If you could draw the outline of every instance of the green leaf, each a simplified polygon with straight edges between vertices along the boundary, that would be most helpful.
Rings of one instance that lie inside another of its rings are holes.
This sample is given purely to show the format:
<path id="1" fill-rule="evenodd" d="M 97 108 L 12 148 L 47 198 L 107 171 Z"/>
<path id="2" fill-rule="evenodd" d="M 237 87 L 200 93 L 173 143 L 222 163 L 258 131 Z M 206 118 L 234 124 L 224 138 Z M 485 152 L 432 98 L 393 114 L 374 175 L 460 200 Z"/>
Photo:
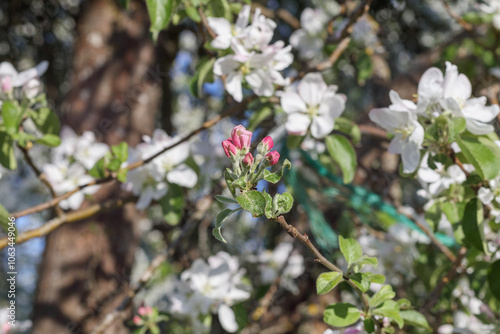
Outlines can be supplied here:
<path id="1" fill-rule="evenodd" d="M 16 158 L 14 152 L 13 141 L 11 137 L 5 132 L 0 132 L 0 164 L 6 168 L 12 170 L 17 169 L 17 163 Z"/>
<path id="2" fill-rule="evenodd" d="M 119 144 L 111 147 L 111 150 L 114 156 L 119 159 L 122 163 L 127 161 L 128 157 L 128 145 L 126 142 L 122 142 Z"/>
<path id="3" fill-rule="evenodd" d="M 366 272 L 365 275 L 367 275 L 371 283 L 382 284 L 385 282 L 385 276 L 381 274 L 375 274 L 370 272 Z"/>
<path id="4" fill-rule="evenodd" d="M 497 260 L 491 264 L 491 266 L 488 271 L 487 278 L 488 284 L 493 296 L 498 300 L 500 301 L 500 278 L 499 280 L 500 274 L 500 260 Z"/>
<path id="5" fill-rule="evenodd" d="M 367 292 L 370 287 L 371 283 L 368 275 L 367 275 L 363 273 L 356 273 L 354 274 L 349 276 L 349 279 L 363 292 Z"/>
<path id="6" fill-rule="evenodd" d="M 230 198 L 225 196 L 219 195 L 215 195 L 215 198 L 218 202 L 226 204 L 238 204 L 238 203 L 234 198 Z"/>
<path id="7" fill-rule="evenodd" d="M 465 240 L 475 248 L 483 252 L 484 252 L 488 249 L 485 246 L 484 230 L 482 225 L 484 220 L 483 211 L 483 206 L 481 201 L 477 198 L 474 198 L 468 202 L 465 208 L 464 215 L 462 222 L 462 226 L 464 234 Z"/>
<path id="8" fill-rule="evenodd" d="M 343 181 L 345 184 L 350 183 L 354 179 L 357 163 L 356 153 L 354 149 L 348 139 L 341 135 L 331 135 L 326 137 L 325 141 L 327 149 L 330 155 L 333 159 L 340 167 L 342 171 L 343 177 Z"/>
<path id="9" fill-rule="evenodd" d="M 95 178 L 104 178 L 106 175 L 105 160 L 104 156 L 103 158 L 99 159 L 95 164 L 87 173 Z"/>
<path id="10" fill-rule="evenodd" d="M 177 0 L 146 0 L 146 3 L 151 23 L 150 27 L 150 31 L 152 35 L 153 40 L 156 44 L 159 32 L 167 27 L 170 22 L 172 15 L 176 8 L 177 4 Z"/>
<path id="11" fill-rule="evenodd" d="M 9 231 L 9 226 L 14 226 L 15 230 L 15 234 L 17 237 L 17 230 L 15 227 L 15 225 L 10 222 L 9 217 L 10 217 L 9 213 L 1 203 L 0 205 L 0 226 L 5 233 L 8 233 Z"/>
<path id="12" fill-rule="evenodd" d="M 358 242 L 354 239 L 349 238 L 345 239 L 341 236 L 339 236 L 339 246 L 341 251 L 349 266 L 357 260 L 361 258 L 362 254 L 362 249 Z"/>
<path id="13" fill-rule="evenodd" d="M 110 161 L 106 167 L 107 169 L 111 171 L 115 171 L 119 170 L 122 164 L 122 163 L 119 159 L 115 157 Z"/>
<path id="14" fill-rule="evenodd" d="M 201 22 L 201 18 L 196 8 L 194 7 L 186 7 L 185 11 L 186 11 L 187 16 L 193 20 L 194 22 L 199 23 Z"/>
<path id="15" fill-rule="evenodd" d="M 337 303 L 329 305 L 325 310 L 323 318 L 324 322 L 332 326 L 339 327 L 346 327 L 351 325 L 355 323 L 360 318 L 361 314 L 360 310 L 355 306 L 351 304 L 347 303 Z"/>
<path id="16" fill-rule="evenodd" d="M 372 310 L 372 313 L 378 315 L 384 316 L 389 318 L 393 320 L 398 324 L 399 328 L 402 328 L 404 325 L 404 321 L 400 314 L 400 312 L 399 307 L 395 301 L 391 300 L 387 300 L 378 308 Z"/>
<path id="17" fill-rule="evenodd" d="M 20 122 L 22 117 L 22 113 L 20 111 L 18 106 L 16 102 L 10 101 L 6 101 L 2 103 L 1 109 L 2 113 L 1 113 L 3 120 L 7 133 L 12 135 L 18 132 Z"/>
<path id="18" fill-rule="evenodd" d="M 210 13 L 212 14 L 208 16 L 219 17 L 225 17 L 228 21 L 232 22 L 232 14 L 231 9 L 227 1 L 228 0 L 212 0 L 208 2 L 208 9 L 212 12 Z"/>
<path id="19" fill-rule="evenodd" d="M 349 136 L 354 144 L 356 144 L 360 142 L 361 138 L 361 132 L 357 124 L 352 121 L 348 119 L 343 117 L 340 117 L 335 120 L 335 129 Z"/>
<path id="20" fill-rule="evenodd" d="M 278 216 L 279 215 L 287 213 L 292 209 L 293 203 L 293 198 L 291 194 L 287 192 L 286 192 L 282 194 L 277 194 L 274 196 L 273 203 L 276 208 L 276 212 Z"/>
<path id="21" fill-rule="evenodd" d="M 280 181 L 283 175 L 285 168 L 291 169 L 291 164 L 289 160 L 287 158 L 283 163 L 281 168 L 277 171 L 273 173 L 266 169 L 264 171 L 264 179 L 269 182 L 275 184 Z"/>
<path id="22" fill-rule="evenodd" d="M 365 330 L 367 333 L 371 333 L 375 332 L 375 323 L 373 319 L 371 318 L 366 318 L 364 321 L 364 326 Z"/>
<path id="23" fill-rule="evenodd" d="M 397 303 L 400 308 L 403 307 L 409 307 L 411 306 L 411 302 L 407 299 L 406 298 L 402 298 L 398 300 L 397 299 Z"/>
<path id="24" fill-rule="evenodd" d="M 203 93 L 203 83 L 213 81 L 213 70 L 212 72 L 213 65 L 216 59 L 212 57 L 213 58 L 202 58 L 199 62 L 196 68 L 196 72 L 192 79 L 191 78 L 190 87 L 191 93 L 196 97 L 201 97 Z"/>
<path id="25" fill-rule="evenodd" d="M 236 197 L 236 194 L 234 186 L 233 187 L 232 183 L 234 180 L 233 174 L 231 170 L 227 169 L 226 170 L 224 173 L 224 176 L 226 184 L 231 193 L 233 197 Z"/>
<path id="26" fill-rule="evenodd" d="M 484 179 L 491 180 L 499 174 L 500 170 L 500 148 L 495 149 L 492 145 L 495 145 L 490 139 L 484 136 L 479 137 L 468 135 L 462 135 L 455 138 L 463 154 L 466 158 L 475 168 L 483 180 Z"/>
<path id="27" fill-rule="evenodd" d="M 389 285 L 383 285 L 380 289 L 380 290 L 375 293 L 370 299 L 369 304 L 370 308 L 374 308 L 386 301 L 394 298 L 395 294 L 391 286 Z"/>
<path id="28" fill-rule="evenodd" d="M 128 169 L 124 168 L 122 168 L 118 170 L 116 174 L 116 177 L 119 182 L 125 183 L 127 178 Z"/>
<path id="29" fill-rule="evenodd" d="M 320 295 L 324 294 L 330 291 L 337 285 L 341 282 L 343 278 L 341 273 L 332 271 L 333 272 L 328 272 L 320 274 L 317 279 L 316 284 L 317 294 Z"/>
<path id="30" fill-rule="evenodd" d="M 58 135 L 50 134 L 46 134 L 42 136 L 44 137 L 34 139 L 36 142 L 50 147 L 55 147 L 60 145 L 61 141 L 60 137 Z"/>
<path id="31" fill-rule="evenodd" d="M 417 311 L 413 310 L 403 310 L 399 312 L 399 313 L 405 324 L 408 325 L 419 327 L 423 328 L 431 332 L 432 332 L 432 330 L 427 321 L 424 315 Z"/>
<path id="32" fill-rule="evenodd" d="M 358 271 L 362 269 L 364 265 L 369 265 L 375 267 L 373 268 L 377 268 L 378 264 L 378 262 L 377 258 L 373 257 L 368 257 L 370 256 L 363 255 L 362 257 L 355 261 L 351 264 L 351 267 L 360 267 L 354 271 Z"/>
<path id="33" fill-rule="evenodd" d="M 261 192 L 254 190 L 244 193 L 236 198 L 239 204 L 247 211 L 251 213 L 253 217 L 259 217 L 264 215 L 265 211 L 266 201 L 264 197 Z"/>
<path id="34" fill-rule="evenodd" d="M 61 126 L 58 118 L 55 113 L 48 108 L 41 108 L 37 111 L 30 111 L 29 114 L 31 118 L 39 130 L 44 134 L 48 134 L 59 135 Z"/>
<path id="35" fill-rule="evenodd" d="M 465 131 L 466 127 L 466 122 L 464 118 L 462 117 L 454 117 L 450 119 L 448 118 L 447 117 L 448 123 L 448 143 L 451 143 L 455 141 L 456 137 L 460 134 Z"/>
<path id="36" fill-rule="evenodd" d="M 276 215 L 274 211 L 273 210 L 273 199 L 270 194 L 267 193 L 265 189 L 264 189 L 262 193 L 264 197 L 266 202 L 265 209 L 265 214 L 268 219 L 272 219 L 276 217 Z"/>
<path id="37" fill-rule="evenodd" d="M 216 226 L 212 231 L 213 236 L 218 240 L 222 242 L 226 243 L 226 241 L 223 237 L 221 233 L 221 229 L 222 225 L 229 216 L 238 211 L 241 210 L 241 207 L 233 210 L 231 209 L 226 209 L 219 213 L 217 217 L 215 222 Z"/>
<path id="38" fill-rule="evenodd" d="M 185 204 L 184 195 L 181 187 L 175 184 L 169 184 L 169 188 L 165 196 L 158 201 L 161 206 L 165 221 L 170 225 L 178 225 L 183 215 Z"/>

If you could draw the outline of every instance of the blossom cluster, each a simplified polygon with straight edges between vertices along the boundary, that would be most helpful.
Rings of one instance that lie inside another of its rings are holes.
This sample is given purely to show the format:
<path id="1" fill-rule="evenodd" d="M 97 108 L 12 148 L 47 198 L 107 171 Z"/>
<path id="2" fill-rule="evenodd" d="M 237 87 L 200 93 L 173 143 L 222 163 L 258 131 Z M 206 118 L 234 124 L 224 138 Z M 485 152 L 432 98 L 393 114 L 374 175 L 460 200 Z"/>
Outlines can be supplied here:
<path id="1" fill-rule="evenodd" d="M 144 209 L 148 207 L 153 200 L 158 200 L 164 196 L 168 190 L 168 184 L 176 184 L 183 187 L 190 188 L 194 187 L 197 183 L 198 177 L 196 173 L 186 162 L 190 154 L 190 147 L 189 143 L 181 143 L 175 147 L 166 151 L 148 164 L 132 170 L 128 172 L 126 181 L 123 186 L 125 190 L 130 191 L 134 194 L 140 196 L 135 206 L 139 209 Z M 135 148 L 129 148 L 129 154 L 128 163 L 144 160 L 150 157 L 178 141 L 179 137 L 169 137 L 163 129 L 156 129 L 151 136 L 143 136 L 143 143 L 138 144 Z"/>
<path id="2" fill-rule="evenodd" d="M 51 162 L 43 166 L 43 172 L 58 196 L 75 189 L 80 186 L 88 183 L 94 179 L 87 173 L 94 165 L 99 160 L 109 151 L 108 145 L 96 142 L 95 134 L 89 130 L 85 132 L 79 137 L 69 126 L 64 126 L 61 131 L 61 144 L 52 150 L 51 158 Z M 77 192 L 68 198 L 60 202 L 59 206 L 64 209 L 70 209 L 75 210 L 79 208 L 84 200 L 86 194 L 90 195 L 98 192 L 99 186 L 91 186 Z"/>
<path id="3" fill-rule="evenodd" d="M 291 46 L 285 46 L 283 41 L 278 41 L 270 45 L 276 27 L 276 23 L 262 15 L 260 9 L 255 10 L 251 24 L 249 24 L 250 16 L 250 6 L 246 5 L 242 9 L 234 25 L 224 18 L 208 17 L 208 24 L 217 36 L 211 43 L 212 47 L 223 50 L 230 48 L 233 53 L 217 59 L 214 64 L 213 70 L 215 75 L 224 76 L 227 91 L 237 102 L 241 102 L 243 98 L 243 88 L 246 84 L 259 96 L 273 96 L 275 89 L 274 85 L 287 85 L 286 81 L 280 72 L 288 67 L 293 62 L 293 56 L 291 52 Z"/>
<path id="4" fill-rule="evenodd" d="M 471 98 L 472 90 L 470 81 L 464 74 L 460 74 L 456 65 L 446 62 L 446 70 L 445 75 L 437 68 L 430 68 L 422 75 L 418 87 L 418 103 L 400 98 L 399 94 L 394 91 L 390 92 L 391 105 L 386 108 L 373 109 L 370 113 L 370 119 L 394 135 L 388 149 L 390 153 L 401 154 L 403 163 L 403 172 L 412 173 L 418 168 L 420 161 L 420 150 L 423 146 L 425 133 L 424 126 L 441 115 L 448 117 L 464 117 L 466 124 L 466 129 L 473 134 L 478 135 L 489 133 L 493 131 L 493 126 L 489 124 L 499 113 L 500 109 L 499 105 L 486 106 L 486 97 Z"/>
<path id="5" fill-rule="evenodd" d="M 0 63 L 0 108 L 2 105 L 2 100 L 14 97 L 14 88 L 20 88 L 21 96 L 30 99 L 32 99 L 41 93 L 41 83 L 39 78 L 47 69 L 49 65 L 47 61 L 43 61 L 33 68 L 23 71 L 19 73 L 10 62 L 4 62 Z"/>
<path id="6" fill-rule="evenodd" d="M 239 329 L 231 306 L 248 299 L 250 295 L 250 286 L 243 283 L 244 270 L 240 268 L 238 258 L 222 251 L 209 257 L 207 263 L 202 259 L 196 259 L 190 269 L 185 270 L 181 275 L 179 280 L 175 283 L 174 292 L 169 296 L 170 302 L 169 313 L 185 317 L 190 321 L 194 333 L 205 333 L 210 330 L 200 319 L 207 314 L 218 314 L 219 320 L 225 331 L 233 333 Z"/>

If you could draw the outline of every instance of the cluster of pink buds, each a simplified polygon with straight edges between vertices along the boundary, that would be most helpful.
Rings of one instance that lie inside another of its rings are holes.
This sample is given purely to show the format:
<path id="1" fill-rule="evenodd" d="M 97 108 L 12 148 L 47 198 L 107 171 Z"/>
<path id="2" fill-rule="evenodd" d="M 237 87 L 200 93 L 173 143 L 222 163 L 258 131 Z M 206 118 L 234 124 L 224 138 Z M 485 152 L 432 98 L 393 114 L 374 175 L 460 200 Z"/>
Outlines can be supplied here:
<path id="1" fill-rule="evenodd" d="M 260 164 L 260 169 L 275 165 L 279 160 L 279 153 L 271 150 L 274 144 L 272 138 L 269 136 L 265 137 L 258 146 L 257 149 L 258 154 L 254 157 L 250 151 L 251 140 L 253 133 L 240 124 L 233 129 L 230 137 L 222 142 L 222 145 L 226 155 L 233 163 L 234 172 L 239 176 L 243 172 L 250 172 L 252 175 Z"/>
<path id="2" fill-rule="evenodd" d="M 138 315 L 135 315 L 133 318 L 133 323 L 137 326 L 142 326 L 144 323 L 144 318 L 148 318 L 153 312 L 153 311 L 152 307 L 148 306 L 140 306 L 137 311 Z"/>

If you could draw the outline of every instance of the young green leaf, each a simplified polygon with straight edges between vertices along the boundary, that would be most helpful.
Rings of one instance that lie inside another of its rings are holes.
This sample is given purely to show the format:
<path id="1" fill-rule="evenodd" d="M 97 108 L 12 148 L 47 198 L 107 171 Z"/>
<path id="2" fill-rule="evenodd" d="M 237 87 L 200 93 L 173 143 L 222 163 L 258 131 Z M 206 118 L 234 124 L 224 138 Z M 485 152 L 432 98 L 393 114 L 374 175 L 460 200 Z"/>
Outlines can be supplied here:
<path id="1" fill-rule="evenodd" d="M 317 279 L 316 284 L 317 294 L 320 295 L 324 294 L 330 291 L 337 285 L 342 281 L 342 275 L 341 273 L 332 271 L 333 272 L 328 272 L 320 274 Z"/>
<path id="2" fill-rule="evenodd" d="M 348 119 L 343 117 L 340 117 L 335 120 L 334 128 L 339 131 L 342 132 L 350 137 L 353 143 L 356 144 L 360 142 L 361 138 L 361 132 L 357 124 L 352 121 Z"/>
<path id="3" fill-rule="evenodd" d="M 281 168 L 277 171 L 273 173 L 268 170 L 264 170 L 264 179 L 269 182 L 275 184 L 280 181 L 283 175 L 285 168 L 291 169 L 291 164 L 289 160 L 287 158 L 283 163 Z"/>
<path id="4" fill-rule="evenodd" d="M 380 289 L 380 290 L 375 293 L 370 299 L 369 304 L 370 308 L 374 308 L 386 301 L 394 298 L 395 294 L 391 286 L 389 285 L 383 285 Z"/>
<path id="5" fill-rule="evenodd" d="M 218 202 L 226 204 L 238 204 L 238 203 L 235 199 L 228 197 L 220 195 L 215 195 L 215 198 Z"/>
<path id="6" fill-rule="evenodd" d="M 119 144 L 111 147 L 111 150 L 114 156 L 119 159 L 121 163 L 126 162 L 128 158 L 128 145 L 126 142 L 122 142 Z"/>
<path id="7" fill-rule="evenodd" d="M 465 241 L 471 244 L 475 248 L 483 252 L 487 250 L 485 243 L 483 224 L 484 219 L 483 212 L 483 204 L 478 198 L 474 198 L 468 202 L 465 208 L 464 215 L 462 222 L 462 226 L 464 234 Z"/>
<path id="8" fill-rule="evenodd" d="M 405 324 L 408 325 L 419 327 L 423 328 L 430 332 L 432 332 L 432 330 L 427 321 L 424 315 L 417 311 L 413 310 L 403 310 L 399 312 L 399 313 Z"/>
<path id="9" fill-rule="evenodd" d="M 1 203 L 0 205 L 0 226 L 5 233 L 8 233 L 9 225 L 10 222 L 9 217 L 10 217 L 9 213 Z M 17 229 L 15 232 L 17 236 Z"/>
<path id="10" fill-rule="evenodd" d="M 372 310 L 372 314 L 378 315 L 382 316 L 387 317 L 395 321 L 399 327 L 401 329 L 404 325 L 404 321 L 400 314 L 400 312 L 399 307 L 395 301 L 391 300 L 387 300 L 378 308 Z"/>
<path id="11" fill-rule="evenodd" d="M 491 180 L 497 176 L 500 171 L 500 154 L 497 155 L 496 149 L 491 145 L 492 141 L 488 138 L 484 136 L 461 135 L 456 138 L 456 140 L 463 154 L 469 162 L 474 166 L 476 170 L 483 179 Z"/>
<path id="12" fill-rule="evenodd" d="M 172 15 L 176 8 L 177 4 L 177 0 L 146 0 L 147 8 L 151 23 L 150 30 L 153 39 L 156 44 L 156 42 L 160 31 L 166 28 L 170 22 Z"/>
<path id="13" fill-rule="evenodd" d="M 58 135 L 50 134 L 45 134 L 41 138 L 37 138 L 34 140 L 38 143 L 51 147 L 55 147 L 60 145 L 61 141 L 60 137 Z"/>
<path id="14" fill-rule="evenodd" d="M 1 113 L 3 120 L 7 133 L 12 135 L 18 132 L 18 130 L 21 119 L 22 114 L 16 102 L 10 101 L 4 101 L 1 107 Z"/>
<path id="15" fill-rule="evenodd" d="M 366 272 L 365 275 L 367 275 L 367 276 L 371 283 L 382 284 L 385 282 L 385 276 L 380 274 L 375 274 L 370 272 Z"/>
<path id="16" fill-rule="evenodd" d="M 325 310 L 323 317 L 324 322 L 332 326 L 339 327 L 346 327 L 351 325 L 355 323 L 360 318 L 361 314 L 360 310 L 355 306 L 351 304 L 347 303 L 337 303 L 329 305 Z"/>
<path id="17" fill-rule="evenodd" d="M 333 159 L 340 167 L 342 171 L 343 176 L 343 180 L 345 184 L 352 182 L 354 178 L 355 173 L 357 165 L 357 160 L 356 153 L 354 149 L 348 139 L 341 135 L 331 135 L 326 137 L 325 141 L 327 149 L 330 155 Z"/>
<path id="18" fill-rule="evenodd" d="M 270 194 L 267 193 L 265 189 L 264 189 L 262 193 L 264 197 L 266 203 L 265 206 L 265 214 L 268 219 L 272 219 L 276 217 L 276 215 L 272 208 L 273 206 L 273 199 Z"/>
<path id="19" fill-rule="evenodd" d="M 341 251 L 349 266 L 357 260 L 361 258 L 363 254 L 362 253 L 362 249 L 358 242 L 354 239 L 349 238 L 345 239 L 341 236 L 339 236 L 339 246 Z"/>
<path id="20" fill-rule="evenodd" d="M 220 212 L 216 218 L 215 226 L 216 224 L 216 226 L 212 231 L 213 236 L 218 240 L 224 243 L 226 243 L 226 241 L 223 237 L 221 233 L 221 228 L 226 219 L 234 213 L 242 209 L 241 207 L 233 210 L 231 209 L 226 209 Z"/>
<path id="21" fill-rule="evenodd" d="M 59 135 L 61 127 L 60 122 L 56 114 L 48 108 L 41 108 L 36 111 L 29 111 L 29 115 L 39 130 L 44 134 L 48 134 Z"/>
<path id="22" fill-rule="evenodd" d="M 265 212 L 266 201 L 264 197 L 261 192 L 254 190 L 243 193 L 236 198 L 238 202 L 245 210 L 250 212 L 253 217 L 261 217 Z"/>
<path id="23" fill-rule="evenodd" d="M 17 168 L 17 163 L 16 158 L 14 152 L 13 141 L 10 135 L 5 132 L 0 132 L 0 164 L 8 169 L 13 170 Z"/>
<path id="24" fill-rule="evenodd" d="M 274 198 L 274 200 L 276 203 L 276 209 L 277 215 L 279 215 L 287 213 L 292 209 L 293 203 L 293 198 L 291 194 L 287 192 L 286 192 L 282 194 L 276 194 Z"/>
<path id="25" fill-rule="evenodd" d="M 356 273 L 354 274 L 349 276 L 349 279 L 363 292 L 367 292 L 370 287 L 371 283 L 369 277 L 370 276 L 363 273 Z"/>
<path id="26" fill-rule="evenodd" d="M 493 296 L 498 300 L 500 301 L 500 278 L 499 280 L 500 274 L 500 260 L 496 260 L 496 261 L 492 263 L 487 275 L 487 280 L 491 291 Z"/>
<path id="27" fill-rule="evenodd" d="M 355 269 L 355 271 L 360 271 L 365 265 L 369 265 L 375 267 L 373 268 L 377 268 L 378 264 L 378 262 L 377 258 L 373 257 L 368 257 L 370 256 L 362 255 L 358 260 L 354 261 L 351 265 L 351 267 Z"/>

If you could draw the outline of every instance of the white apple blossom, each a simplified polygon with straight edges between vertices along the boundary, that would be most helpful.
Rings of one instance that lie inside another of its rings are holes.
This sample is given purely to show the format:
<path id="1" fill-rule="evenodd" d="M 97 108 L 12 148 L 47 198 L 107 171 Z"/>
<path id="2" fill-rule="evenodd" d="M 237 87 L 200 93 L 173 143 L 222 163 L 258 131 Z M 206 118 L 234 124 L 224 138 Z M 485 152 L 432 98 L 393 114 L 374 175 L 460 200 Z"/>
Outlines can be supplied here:
<path id="1" fill-rule="evenodd" d="M 211 43 L 211 46 L 218 49 L 225 49 L 229 48 L 233 39 L 238 39 L 244 36 L 244 31 L 248 24 L 250 15 L 250 6 L 246 5 L 242 7 L 236 22 L 233 26 L 227 19 L 220 17 L 207 17 L 208 24 L 213 31 L 217 35 Z"/>
<path id="2" fill-rule="evenodd" d="M 290 44 L 299 51 L 299 57 L 303 59 L 312 59 L 322 54 L 322 51 L 327 33 L 326 28 L 330 18 L 322 9 L 318 8 L 315 9 L 311 8 L 307 8 L 302 11 L 300 19 L 301 25 L 301 29 L 297 30 L 290 35 Z"/>
<path id="3" fill-rule="evenodd" d="M 200 333 L 209 331 L 199 322 L 199 315 L 214 314 L 218 314 L 219 320 L 225 331 L 232 333 L 238 331 L 238 326 L 236 322 L 235 315 L 230 306 L 243 301 L 250 297 L 249 286 L 242 283 L 242 278 L 244 274 L 244 270 L 239 268 L 239 263 L 238 259 L 224 252 L 220 252 L 208 258 L 208 263 L 201 259 L 196 259 L 190 268 L 181 274 L 181 279 L 176 284 L 174 293 L 169 296 L 171 313 L 187 317 Z"/>
<path id="4" fill-rule="evenodd" d="M 429 68 L 423 75 L 419 83 L 418 90 L 418 100 L 417 109 L 418 113 L 430 116 L 437 116 L 444 111 L 449 111 L 455 116 L 465 117 L 467 130 L 476 135 L 485 134 L 489 133 L 493 131 L 493 126 L 487 123 L 492 121 L 500 112 L 500 107 L 497 105 L 486 106 L 486 97 L 471 98 L 472 90 L 471 84 L 469 80 L 464 74 L 460 74 L 456 65 L 446 62 L 446 72 L 444 76 L 440 70 L 436 68 Z"/>
<path id="5" fill-rule="evenodd" d="M 286 124 L 286 129 L 289 134 L 300 135 L 305 135 L 309 128 L 313 137 L 320 139 L 326 136 L 333 130 L 335 119 L 341 115 L 345 108 L 345 98 L 340 94 L 336 94 L 337 86 L 332 85 L 327 86 L 320 73 L 308 73 L 300 82 L 297 86 L 296 91 L 292 90 L 285 91 L 281 97 L 281 106 L 288 116 Z"/>
<path id="6" fill-rule="evenodd" d="M 87 174 L 85 168 L 78 163 L 74 163 L 70 164 L 66 159 L 52 164 L 47 164 L 43 166 L 43 172 L 49 182 L 58 196 L 75 189 L 79 186 L 89 183 L 94 179 L 91 176 Z M 64 209 L 68 209 L 77 210 L 83 202 L 85 198 L 85 194 L 93 194 L 97 192 L 100 186 L 91 186 L 77 192 L 68 198 L 63 200 L 59 204 L 59 206 Z"/>
<path id="7" fill-rule="evenodd" d="M 415 171 L 420 161 L 420 149 L 424 139 L 424 130 L 422 126 L 418 121 L 416 111 L 416 106 L 412 101 L 401 99 L 397 92 L 391 90 L 389 95 L 392 103 L 388 108 L 380 108 L 371 110 L 369 116 L 371 120 L 391 133 L 395 135 L 391 141 L 388 150 L 390 153 L 401 154 L 403 165 L 403 171 L 408 174 Z"/>
<path id="8" fill-rule="evenodd" d="M 49 64 L 47 61 L 43 61 L 33 68 L 21 72 L 17 72 L 17 71 L 12 64 L 8 62 L 4 62 L 0 63 L 0 82 L 8 78 L 12 87 L 19 87 L 23 86 L 29 82 L 30 80 L 35 79 L 42 75 L 47 69 Z"/>
<path id="9" fill-rule="evenodd" d="M 453 164 L 447 168 L 441 163 L 435 162 L 436 169 L 433 169 L 428 166 L 428 161 L 429 153 L 426 153 L 423 158 L 417 175 L 418 180 L 422 183 L 428 193 L 433 197 L 439 195 L 444 189 L 449 189 L 451 185 L 463 183 L 466 179 L 466 175 L 462 169 L 457 165 Z"/>
<path id="10" fill-rule="evenodd" d="M 187 188 L 191 188 L 197 183 L 197 176 L 194 170 L 184 163 L 189 156 L 190 152 L 189 143 L 183 143 L 167 151 L 149 163 L 136 169 L 129 171 L 127 175 L 127 180 L 124 185 L 124 189 L 140 196 L 135 206 L 139 209 L 144 209 L 149 206 L 152 200 L 158 200 L 166 194 L 168 189 L 168 183 L 173 183 Z M 130 163 L 148 158 L 165 148 L 175 143 L 180 138 L 176 137 L 169 137 L 164 130 L 156 129 L 151 137 L 147 136 L 143 137 L 144 143 L 139 144 L 136 148 L 129 149 L 129 157 L 128 162 Z"/>

